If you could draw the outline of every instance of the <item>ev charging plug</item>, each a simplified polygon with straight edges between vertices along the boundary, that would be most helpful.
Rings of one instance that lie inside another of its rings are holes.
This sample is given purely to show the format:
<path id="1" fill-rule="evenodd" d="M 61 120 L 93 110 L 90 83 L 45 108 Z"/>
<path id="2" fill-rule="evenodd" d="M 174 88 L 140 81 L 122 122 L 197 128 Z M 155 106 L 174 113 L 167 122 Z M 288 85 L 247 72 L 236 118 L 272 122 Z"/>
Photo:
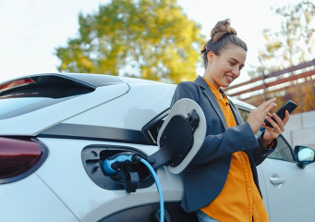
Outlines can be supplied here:
<path id="1" fill-rule="evenodd" d="M 118 173 L 123 165 L 124 166 L 138 164 L 142 158 L 140 155 L 128 152 L 123 152 L 125 153 L 119 153 L 115 155 L 111 156 L 104 160 L 104 161 L 102 165 L 104 172 L 110 176 L 112 176 L 118 174 Z M 136 192 L 140 182 L 139 174 L 136 172 L 127 172 L 127 174 L 125 180 L 125 189 L 127 193 Z"/>
<path id="2" fill-rule="evenodd" d="M 156 214 L 160 216 L 156 218 L 160 220 L 160 222 L 164 222 L 165 216 L 164 218 L 165 213 L 163 195 L 161 186 L 157 176 L 154 169 L 149 162 L 139 155 L 131 153 L 119 153 L 117 154 L 109 157 L 105 159 L 102 165 L 104 171 L 109 175 L 113 175 L 117 174 L 122 166 L 137 164 L 141 162 L 143 164 L 148 168 L 152 175 L 155 181 L 159 193 L 160 201 L 160 211 Z M 127 193 L 134 192 L 135 192 L 138 186 L 139 181 L 139 177 L 137 172 L 132 172 L 128 174 L 127 179 L 125 184 L 126 188 Z"/>
<path id="3" fill-rule="evenodd" d="M 103 168 L 105 172 L 109 175 L 113 175 L 117 174 L 122 166 L 137 164 L 141 161 L 140 160 L 142 157 L 136 154 L 130 153 L 118 153 L 118 154 L 111 156 L 104 160 L 103 164 Z"/>

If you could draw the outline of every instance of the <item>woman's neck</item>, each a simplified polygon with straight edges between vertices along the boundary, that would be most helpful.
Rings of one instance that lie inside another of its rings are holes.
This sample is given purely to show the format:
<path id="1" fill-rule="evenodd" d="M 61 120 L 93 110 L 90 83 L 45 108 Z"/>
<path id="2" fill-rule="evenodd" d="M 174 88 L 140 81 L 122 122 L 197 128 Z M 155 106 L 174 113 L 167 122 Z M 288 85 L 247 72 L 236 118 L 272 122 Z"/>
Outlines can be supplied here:
<path id="1" fill-rule="evenodd" d="M 211 76 L 211 74 L 207 72 L 205 72 L 203 76 L 204 80 L 205 79 L 219 91 L 220 91 L 220 86 L 215 82 Z"/>

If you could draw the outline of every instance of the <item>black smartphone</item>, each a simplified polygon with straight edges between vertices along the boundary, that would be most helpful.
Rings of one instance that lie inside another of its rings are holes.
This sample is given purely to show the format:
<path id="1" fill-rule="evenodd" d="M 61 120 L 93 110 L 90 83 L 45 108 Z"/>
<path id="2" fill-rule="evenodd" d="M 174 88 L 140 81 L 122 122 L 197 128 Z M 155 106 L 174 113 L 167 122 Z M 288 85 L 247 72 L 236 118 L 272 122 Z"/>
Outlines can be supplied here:
<path id="1" fill-rule="evenodd" d="M 285 110 L 288 110 L 289 114 L 297 107 L 297 104 L 290 100 L 286 102 L 276 113 L 280 118 L 281 119 L 283 120 L 285 116 Z M 272 127 L 270 123 L 269 124 L 268 120 L 266 120 L 264 121 L 267 126 Z M 272 116 L 271 119 L 276 122 L 274 118 Z"/>

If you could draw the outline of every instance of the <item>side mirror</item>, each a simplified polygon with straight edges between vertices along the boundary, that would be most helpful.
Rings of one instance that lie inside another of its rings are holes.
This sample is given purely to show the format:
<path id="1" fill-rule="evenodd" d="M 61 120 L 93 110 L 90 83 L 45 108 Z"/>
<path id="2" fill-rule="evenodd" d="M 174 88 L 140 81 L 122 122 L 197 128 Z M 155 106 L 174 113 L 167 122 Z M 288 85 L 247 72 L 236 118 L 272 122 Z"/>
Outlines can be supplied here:
<path id="1" fill-rule="evenodd" d="M 314 162 L 315 160 L 315 151 L 312 149 L 308 147 L 302 146 L 297 146 L 295 147 L 295 151 L 297 158 L 298 166 L 302 168 L 306 168 L 304 167 L 309 164 Z"/>

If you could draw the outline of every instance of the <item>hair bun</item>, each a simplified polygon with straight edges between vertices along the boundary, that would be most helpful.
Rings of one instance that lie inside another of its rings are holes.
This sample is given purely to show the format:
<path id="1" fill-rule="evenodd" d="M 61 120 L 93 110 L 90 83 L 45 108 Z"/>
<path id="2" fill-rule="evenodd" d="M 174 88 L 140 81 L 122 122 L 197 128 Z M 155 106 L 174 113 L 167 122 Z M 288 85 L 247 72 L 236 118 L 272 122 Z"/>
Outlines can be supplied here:
<path id="1" fill-rule="evenodd" d="M 230 19 L 224 19 L 226 20 L 219 21 L 211 31 L 211 40 L 212 38 L 213 42 L 216 42 L 224 36 L 228 34 L 237 36 L 237 33 L 235 29 L 231 27 L 230 26 Z"/>

